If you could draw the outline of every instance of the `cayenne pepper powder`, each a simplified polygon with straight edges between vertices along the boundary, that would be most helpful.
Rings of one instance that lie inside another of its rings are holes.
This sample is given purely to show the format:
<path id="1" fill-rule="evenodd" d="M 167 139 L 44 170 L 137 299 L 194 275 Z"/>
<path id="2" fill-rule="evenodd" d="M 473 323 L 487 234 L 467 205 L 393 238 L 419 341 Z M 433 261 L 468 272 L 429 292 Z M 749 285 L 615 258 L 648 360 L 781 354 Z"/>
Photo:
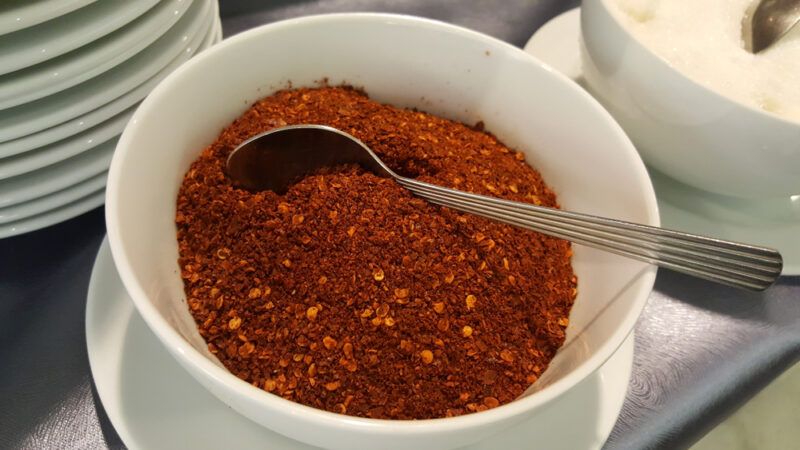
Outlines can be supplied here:
<path id="1" fill-rule="evenodd" d="M 179 191 L 176 220 L 181 269 L 188 305 L 209 350 L 236 376 L 273 394 L 314 407 L 355 416 L 395 419 L 423 419 L 453 416 L 493 408 L 514 400 L 541 375 L 563 342 L 576 287 L 568 242 L 427 203 L 393 182 L 353 166 L 330 168 L 303 178 L 282 195 L 236 189 L 223 171 L 227 156 L 239 143 L 258 133 L 283 125 L 310 123 L 334 126 L 363 140 L 397 173 L 448 187 L 520 201 L 557 207 L 556 197 L 521 154 L 506 147 L 489 133 L 421 112 L 379 104 L 360 91 L 346 87 L 283 90 L 256 103 L 224 131 L 191 166 Z"/>

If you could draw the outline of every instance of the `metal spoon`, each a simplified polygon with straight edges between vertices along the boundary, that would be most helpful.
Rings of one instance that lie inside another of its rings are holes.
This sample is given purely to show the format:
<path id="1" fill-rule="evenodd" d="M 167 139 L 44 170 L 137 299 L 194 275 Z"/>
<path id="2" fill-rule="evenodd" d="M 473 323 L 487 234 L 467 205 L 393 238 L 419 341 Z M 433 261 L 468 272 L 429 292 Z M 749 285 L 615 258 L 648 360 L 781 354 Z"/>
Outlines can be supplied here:
<path id="1" fill-rule="evenodd" d="M 621 221 L 469 193 L 430 184 L 398 175 L 387 166 L 363 143 L 349 134 L 330 127 L 317 125 L 298 125 L 274 129 L 245 141 L 231 153 L 227 161 L 226 172 L 237 186 L 251 190 L 271 190 L 283 194 L 292 183 L 320 168 L 350 163 L 357 164 L 378 175 L 392 178 L 415 194 L 433 203 L 611 252 L 727 285 L 758 291 L 766 289 L 779 277 L 782 267 L 782 256 L 775 250 Z"/>
<path id="2" fill-rule="evenodd" d="M 742 23 L 742 36 L 747 50 L 753 53 L 759 53 L 772 45 L 792 29 L 800 20 L 800 0 L 761 0 L 745 14 Z"/>

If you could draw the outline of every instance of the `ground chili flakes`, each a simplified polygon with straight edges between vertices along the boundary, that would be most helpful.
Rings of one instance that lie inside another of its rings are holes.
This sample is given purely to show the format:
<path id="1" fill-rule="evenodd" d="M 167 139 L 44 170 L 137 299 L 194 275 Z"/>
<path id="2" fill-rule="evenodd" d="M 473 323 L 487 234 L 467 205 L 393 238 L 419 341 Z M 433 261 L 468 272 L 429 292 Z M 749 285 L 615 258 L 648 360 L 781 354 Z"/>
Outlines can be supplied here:
<path id="1" fill-rule="evenodd" d="M 220 135 L 191 166 L 180 188 L 176 219 L 182 272 L 189 308 L 210 351 L 236 376 L 265 390 L 303 404 L 339 413 L 373 418 L 420 419 L 453 416 L 492 408 L 514 400 L 543 372 L 561 344 L 576 290 L 569 243 L 430 204 L 391 181 L 353 167 L 336 168 L 304 178 L 281 196 L 271 192 L 252 192 L 234 188 L 222 170 L 228 153 L 247 137 L 281 125 L 306 123 L 325 124 L 347 131 L 365 142 L 398 173 L 453 188 L 554 207 L 557 200 L 536 171 L 524 162 L 524 157 L 480 130 L 423 113 L 371 102 L 364 93 L 345 86 L 281 91 L 256 103 Z"/>

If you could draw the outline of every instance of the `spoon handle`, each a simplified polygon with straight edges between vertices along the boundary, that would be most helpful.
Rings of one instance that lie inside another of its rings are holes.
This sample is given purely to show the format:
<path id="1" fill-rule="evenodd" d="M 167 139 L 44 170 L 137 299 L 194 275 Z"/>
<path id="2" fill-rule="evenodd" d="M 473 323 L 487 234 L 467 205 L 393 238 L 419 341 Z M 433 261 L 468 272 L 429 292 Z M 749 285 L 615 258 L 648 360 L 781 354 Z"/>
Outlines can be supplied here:
<path id="1" fill-rule="evenodd" d="M 567 211 L 459 191 L 407 178 L 399 177 L 398 182 L 415 194 L 434 203 L 573 242 L 593 247 L 708 280 L 748 290 L 761 291 L 772 285 L 780 275 L 783 263 L 780 253 L 771 249 L 623 221 Z"/>

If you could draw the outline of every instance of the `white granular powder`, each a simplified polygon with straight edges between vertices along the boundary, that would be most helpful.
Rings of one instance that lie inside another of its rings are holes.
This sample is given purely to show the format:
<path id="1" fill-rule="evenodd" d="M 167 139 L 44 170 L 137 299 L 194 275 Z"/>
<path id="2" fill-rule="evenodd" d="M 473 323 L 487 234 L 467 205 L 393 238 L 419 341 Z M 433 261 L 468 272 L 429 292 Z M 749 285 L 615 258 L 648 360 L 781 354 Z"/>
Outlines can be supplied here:
<path id="1" fill-rule="evenodd" d="M 611 10 L 631 33 L 647 47 L 666 60 L 675 68 L 697 82 L 732 99 L 781 116 L 800 123 L 800 25 L 771 48 L 754 55 L 745 50 L 741 33 L 742 19 L 755 0 L 605 0 Z"/>

